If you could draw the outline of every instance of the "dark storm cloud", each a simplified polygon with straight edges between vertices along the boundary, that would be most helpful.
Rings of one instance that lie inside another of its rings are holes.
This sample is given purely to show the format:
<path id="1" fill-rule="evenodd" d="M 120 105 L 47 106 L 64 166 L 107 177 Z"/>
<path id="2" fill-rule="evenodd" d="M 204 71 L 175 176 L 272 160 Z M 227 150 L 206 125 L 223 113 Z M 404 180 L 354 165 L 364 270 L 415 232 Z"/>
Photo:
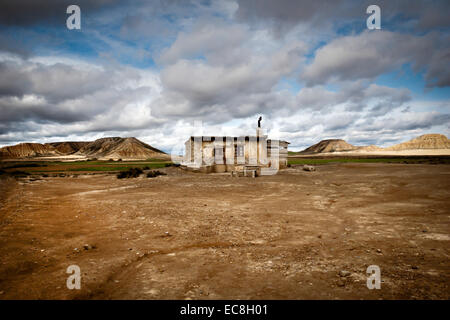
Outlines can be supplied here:
<path id="1" fill-rule="evenodd" d="M 0 101 L 0 122 L 17 122 L 31 120 L 40 123 L 57 122 L 63 124 L 78 121 L 86 120 L 90 117 L 86 114 L 81 113 L 74 110 L 67 110 L 59 108 L 54 108 L 52 105 L 38 101 L 34 103 L 32 101 L 24 103 L 16 98 L 2 98 Z"/>
<path id="2" fill-rule="evenodd" d="M 425 76 L 427 83 L 427 88 L 434 87 L 446 87 L 450 86 L 450 48 L 445 48 L 434 53 L 431 58 L 429 63 L 429 67 L 427 72 Z M 445 40 L 449 44 L 450 37 L 446 37 Z"/>
<path id="3" fill-rule="evenodd" d="M 1 34 L 0 32 L 0 51 L 12 53 L 23 57 L 29 57 L 31 52 L 30 47 L 30 46 L 22 41 L 19 40 L 12 35 L 8 34 Z"/>
<path id="4" fill-rule="evenodd" d="M 239 7 L 235 15 L 238 20 L 253 23 L 270 23 L 278 30 L 286 30 L 300 23 L 315 26 L 328 23 L 333 17 L 346 18 L 353 16 L 364 7 L 361 3 L 340 0 L 332 1 L 314 1 L 282 0 L 278 1 L 264 0 L 238 0 Z"/>
<path id="5" fill-rule="evenodd" d="M 45 24 L 65 24 L 67 17 L 66 10 L 69 5 L 78 5 L 84 15 L 119 7 L 124 8 L 123 12 L 126 13 L 135 9 L 140 14 L 144 13 L 147 20 L 149 16 L 153 17 L 159 14 L 172 14 L 177 12 L 186 15 L 186 9 L 197 9 L 203 1 L 189 0 L 8 0 L 4 0 L 0 2 L 0 25 L 23 26 L 28 26 L 40 23 Z"/>
<path id="6" fill-rule="evenodd" d="M 365 22 L 367 17 L 366 10 L 369 5 L 374 4 L 378 5 L 381 9 L 383 22 L 389 21 L 399 26 L 404 23 L 405 25 L 424 30 L 428 30 L 436 28 L 445 28 L 450 26 L 450 19 L 448 19 L 448 12 L 450 12 L 450 1 L 446 0 L 422 1 L 398 0 L 379 0 L 375 2 L 371 0 L 337 0 L 333 1 L 319 0 L 314 1 L 306 0 L 280 0 L 276 1 L 268 0 L 238 0 L 239 8 L 236 13 L 236 18 L 241 21 L 260 24 L 265 24 L 269 23 L 277 30 L 287 30 L 298 24 L 305 24 L 315 28 L 335 22 L 349 22 L 352 20 L 361 21 L 362 26 L 365 27 Z M 394 21 L 394 19 L 400 20 L 402 21 Z"/>
<path id="7" fill-rule="evenodd" d="M 411 112 L 405 114 L 401 117 L 375 118 L 369 117 L 362 123 L 356 126 L 357 129 L 368 132 L 369 131 L 381 131 L 386 130 L 392 132 L 398 132 L 410 130 L 423 129 L 428 129 L 434 126 L 444 125 L 450 123 L 450 114 L 444 114 L 436 112 L 431 112 L 415 113 Z"/>
<path id="8" fill-rule="evenodd" d="M 328 110 L 340 104 L 346 104 L 346 111 L 357 112 L 362 112 L 368 106 L 370 102 L 377 101 L 377 105 L 371 108 L 374 113 L 382 109 L 386 111 L 386 106 L 391 107 L 391 110 L 403 104 L 411 99 L 410 92 L 408 89 L 394 88 L 373 84 L 369 84 L 359 81 L 343 86 L 336 92 L 326 90 L 323 86 L 308 87 L 302 88 L 297 95 L 295 108 L 315 110 Z"/>
<path id="9" fill-rule="evenodd" d="M 85 13 L 91 12 L 102 9 L 119 2 L 116 0 L 43 0 L 13 0 L 9 1 L 0 1 L 0 25 L 23 26 L 27 26 L 39 23 L 50 24 L 65 24 L 67 17 L 66 10 L 69 5 L 75 4 L 79 6 L 84 14 Z"/>
<path id="10" fill-rule="evenodd" d="M 376 32 L 366 31 L 358 35 L 338 38 L 330 42 L 316 51 L 313 62 L 307 66 L 300 76 L 309 86 L 331 82 L 364 79 L 373 79 L 382 74 L 397 70 L 403 65 L 409 63 L 415 72 L 426 71 L 425 78 L 428 87 L 438 86 L 443 87 L 450 84 L 450 50 L 446 41 L 448 37 L 432 33 L 422 36 L 418 36 L 381 30 Z"/>
<path id="11" fill-rule="evenodd" d="M 67 131 L 87 132 L 114 130 L 141 128 L 150 122 L 150 111 L 145 105 L 153 93 L 155 82 L 151 82 L 151 73 L 143 73 L 135 68 L 121 67 L 110 68 L 91 65 L 75 60 L 68 60 L 67 62 L 49 61 L 45 63 L 13 57 L 2 56 L 0 62 L 0 119 L 2 135 L 11 134 L 11 129 L 17 126 L 31 132 L 33 126 L 37 126 L 39 130 L 47 126 L 52 128 L 51 134 Z"/>
<path id="12" fill-rule="evenodd" d="M 26 94 L 32 94 L 44 96 L 47 101 L 51 103 L 57 103 L 66 100 L 79 98 L 83 96 L 111 86 L 114 82 L 119 80 L 113 76 L 114 72 L 110 70 L 92 69 L 79 69 L 72 66 L 59 63 L 51 65 L 44 65 L 40 63 L 35 63 L 23 60 L 17 61 L 8 60 L 0 62 L 0 73 L 2 76 L 0 79 L 0 96 L 16 96 L 21 97 Z"/>
<path id="13" fill-rule="evenodd" d="M 1 73 L 0 82 L 0 96 L 23 96 L 25 93 L 30 91 L 32 86 L 27 76 L 23 71 L 19 71 L 17 67 L 17 63 L 12 62 L 2 61 L 0 64 L 0 75 Z"/>

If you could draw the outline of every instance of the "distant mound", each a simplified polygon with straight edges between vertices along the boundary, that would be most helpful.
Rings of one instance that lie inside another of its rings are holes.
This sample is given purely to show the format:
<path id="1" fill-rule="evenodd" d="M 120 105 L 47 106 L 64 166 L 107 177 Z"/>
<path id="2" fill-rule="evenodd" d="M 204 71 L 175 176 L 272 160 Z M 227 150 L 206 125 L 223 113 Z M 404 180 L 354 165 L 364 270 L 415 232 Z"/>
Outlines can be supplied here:
<path id="1" fill-rule="evenodd" d="M 306 154 L 319 153 L 324 153 L 344 151 L 349 151 L 357 149 L 358 148 L 354 146 L 341 139 L 326 139 L 328 140 L 323 140 L 318 143 L 313 145 L 302 151 L 300 153 Z"/>
<path id="2" fill-rule="evenodd" d="M 355 151 L 369 152 L 376 151 L 380 151 L 384 150 L 384 149 L 375 145 L 368 145 L 370 146 L 365 146 L 357 147 L 357 150 Z"/>
<path id="3" fill-rule="evenodd" d="M 60 153 L 65 155 L 69 155 L 74 153 L 78 151 L 83 147 L 90 143 L 91 142 L 72 142 L 68 141 L 70 142 L 60 142 L 48 143 L 44 145 L 49 145 L 55 148 Z"/>
<path id="4" fill-rule="evenodd" d="M 450 149 L 450 141 L 445 135 L 439 134 L 426 134 L 421 136 L 420 136 L 409 141 L 392 146 L 384 149 L 384 150 L 399 151 L 403 150 L 420 149 Z"/>
<path id="5" fill-rule="evenodd" d="M 0 158 L 8 159 L 21 158 L 35 157 L 40 156 L 53 156 L 60 155 L 57 149 L 52 146 L 47 144 L 33 143 L 21 143 L 16 145 L 0 148 Z"/>
<path id="6" fill-rule="evenodd" d="M 88 142 L 58 142 L 42 144 L 38 143 L 22 143 L 17 145 L 0 148 L 0 158 L 7 159 L 15 159 L 36 157 L 67 156 L 67 155 L 101 159 L 101 160 L 118 159 L 124 159 L 143 160 L 151 158 L 162 159 L 168 159 L 171 157 L 162 151 L 151 146 L 135 138 L 109 137 L 111 138 L 103 138 Z"/>
<path id="7" fill-rule="evenodd" d="M 135 138 L 108 137 L 110 138 L 104 138 L 98 139 L 80 148 L 75 154 L 78 155 L 82 155 L 93 158 L 104 159 L 142 159 L 155 158 L 166 159 L 170 157 L 167 154 Z"/>
<path id="8" fill-rule="evenodd" d="M 381 152 L 403 151 L 412 150 L 419 152 L 418 150 L 425 150 L 420 154 L 425 154 L 428 149 L 430 154 L 441 151 L 445 153 L 444 149 L 450 149 L 450 140 L 445 135 L 439 134 L 425 134 L 409 141 L 386 148 L 382 148 L 375 145 L 363 146 L 354 146 L 341 139 L 333 139 L 323 140 L 318 143 L 313 145 L 302 151 L 296 154 L 314 154 L 338 152 L 359 152 L 363 153 L 368 152 L 368 153 L 373 152 L 377 154 Z M 437 151 L 430 151 L 435 150 Z"/>

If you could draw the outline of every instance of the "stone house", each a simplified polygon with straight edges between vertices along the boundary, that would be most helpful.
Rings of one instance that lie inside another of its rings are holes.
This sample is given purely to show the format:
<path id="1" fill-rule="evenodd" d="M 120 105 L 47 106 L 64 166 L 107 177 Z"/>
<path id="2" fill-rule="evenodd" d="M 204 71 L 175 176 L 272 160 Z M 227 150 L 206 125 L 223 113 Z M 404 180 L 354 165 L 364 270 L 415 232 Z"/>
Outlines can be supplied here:
<path id="1" fill-rule="evenodd" d="M 241 136 L 237 137 L 225 136 L 214 137 L 204 136 L 191 136 L 185 143 L 185 154 L 181 165 L 187 168 L 207 173 L 214 172 L 244 172 L 247 170 L 255 170 L 256 175 L 273 174 L 280 169 L 287 166 L 288 142 L 280 140 L 268 139 L 267 135 L 263 135 L 261 129 L 258 128 L 255 136 Z"/>

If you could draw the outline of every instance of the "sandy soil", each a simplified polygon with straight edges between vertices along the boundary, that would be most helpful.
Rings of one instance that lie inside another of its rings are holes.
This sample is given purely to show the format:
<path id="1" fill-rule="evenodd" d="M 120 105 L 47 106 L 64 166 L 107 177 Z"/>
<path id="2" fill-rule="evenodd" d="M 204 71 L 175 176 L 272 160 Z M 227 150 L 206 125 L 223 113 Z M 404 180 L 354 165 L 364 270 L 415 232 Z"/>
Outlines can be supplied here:
<path id="1" fill-rule="evenodd" d="M 409 150 L 404 150 L 392 151 L 388 150 L 372 151 L 360 151 L 354 153 L 356 154 L 370 155 L 383 156 L 429 156 L 450 155 L 450 149 L 411 149 Z"/>
<path id="2" fill-rule="evenodd" d="M 365 151 L 366 150 L 344 151 L 340 151 L 314 154 L 296 155 L 297 156 L 310 157 L 319 156 L 323 157 L 340 155 L 338 156 L 373 156 L 377 157 L 388 156 L 446 156 L 450 155 L 450 149 L 412 149 L 408 150 L 397 150 L 399 151 L 389 150 Z"/>
<path id="3" fill-rule="evenodd" d="M 249 178 L 186 173 L 177 168 L 167 168 L 168 175 L 155 178 L 118 179 L 108 174 L 60 178 L 45 178 L 35 181 L 6 179 L 0 181 L 0 299 L 319 299 L 450 299 L 450 293 L 450 165 L 363 164 L 331 164 L 317 167 L 317 172 L 305 172 L 299 167 L 286 169 L 276 176 Z M 67 290 L 66 285 L 66 268 L 73 263 L 81 267 L 81 290 Z M 366 286 L 366 267 L 377 264 L 381 269 L 381 290 L 369 290 Z M 339 275 L 342 270 L 349 271 L 348 277 Z"/>

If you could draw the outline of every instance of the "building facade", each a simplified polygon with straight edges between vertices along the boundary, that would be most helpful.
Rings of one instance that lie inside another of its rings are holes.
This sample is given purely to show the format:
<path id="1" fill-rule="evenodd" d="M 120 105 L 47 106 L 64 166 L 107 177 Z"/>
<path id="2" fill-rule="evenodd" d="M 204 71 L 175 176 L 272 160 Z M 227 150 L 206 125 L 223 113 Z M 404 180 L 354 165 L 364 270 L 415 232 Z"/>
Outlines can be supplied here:
<path id="1" fill-rule="evenodd" d="M 256 136 L 241 136 L 237 137 L 225 136 L 216 137 L 202 136 L 191 136 L 185 143 L 185 154 L 181 165 L 196 170 L 207 173 L 212 172 L 236 172 L 243 171 L 251 167 L 258 171 L 258 174 L 271 173 L 287 166 L 288 142 L 279 140 L 267 139 L 267 135 L 263 135 L 258 127 Z"/>

